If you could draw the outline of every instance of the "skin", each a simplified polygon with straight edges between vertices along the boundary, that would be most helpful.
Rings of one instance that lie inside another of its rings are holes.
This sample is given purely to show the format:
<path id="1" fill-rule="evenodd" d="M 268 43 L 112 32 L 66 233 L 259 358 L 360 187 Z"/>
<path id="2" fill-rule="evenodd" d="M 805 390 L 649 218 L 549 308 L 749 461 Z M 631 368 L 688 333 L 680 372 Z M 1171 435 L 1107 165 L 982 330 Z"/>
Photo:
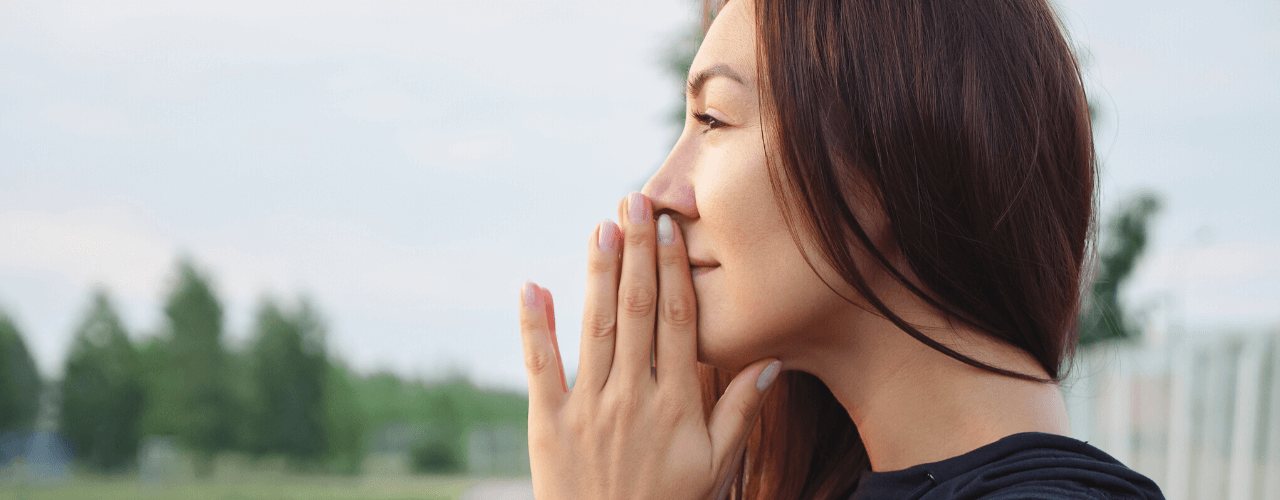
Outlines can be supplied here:
<path id="1" fill-rule="evenodd" d="M 690 69 L 690 81 L 711 73 L 688 97 L 689 114 L 683 134 L 664 164 L 639 193 L 634 193 L 618 205 L 619 229 L 604 221 L 590 239 L 588 285 L 578 378 L 573 391 L 566 390 L 556 340 L 550 293 L 530 283 L 524 288 L 521 321 L 530 385 L 530 449 L 535 491 L 539 498 L 715 498 L 733 467 L 771 379 L 764 369 L 777 359 L 782 369 L 811 372 L 829 387 L 857 425 L 875 471 L 889 471 L 951 458 L 1021 431 L 1069 435 L 1065 406 L 1056 386 L 1002 376 L 965 365 L 923 345 L 868 309 L 803 236 L 798 248 L 775 201 L 767 172 L 761 106 L 758 100 L 754 12 L 752 2 L 730 1 L 715 19 Z M 946 320 L 863 256 L 859 264 L 873 290 L 889 307 L 930 337 L 984 363 L 1040 377 L 1048 376 L 1031 355 L 973 329 Z M 699 400 L 696 360 L 739 373 L 710 416 L 703 414 Z M 875 243 L 899 269 L 907 269 L 877 208 L 864 205 L 858 215 Z M 668 245 L 657 244 L 655 214 L 672 219 L 674 239 Z M 633 202 L 640 208 L 634 223 L 629 210 Z M 656 368 L 650 369 L 650 351 L 655 353 Z"/>

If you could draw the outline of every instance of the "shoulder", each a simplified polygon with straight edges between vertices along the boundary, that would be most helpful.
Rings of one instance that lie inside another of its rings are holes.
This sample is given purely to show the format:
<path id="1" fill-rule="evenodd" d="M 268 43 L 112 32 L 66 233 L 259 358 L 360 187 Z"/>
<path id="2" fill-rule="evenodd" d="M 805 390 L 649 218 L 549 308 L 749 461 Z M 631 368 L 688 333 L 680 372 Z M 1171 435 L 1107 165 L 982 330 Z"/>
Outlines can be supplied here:
<path id="1" fill-rule="evenodd" d="M 966 454 L 930 464 L 924 464 L 899 471 L 864 474 L 857 491 L 866 495 L 855 494 L 853 498 L 878 498 L 905 497 L 917 500 L 1060 500 L 1064 499 L 1129 500 L 1147 500 L 1164 499 L 1158 487 L 1148 478 L 1130 469 L 1097 448 L 1072 438 L 1042 433 L 1024 433 L 1010 436 Z"/>

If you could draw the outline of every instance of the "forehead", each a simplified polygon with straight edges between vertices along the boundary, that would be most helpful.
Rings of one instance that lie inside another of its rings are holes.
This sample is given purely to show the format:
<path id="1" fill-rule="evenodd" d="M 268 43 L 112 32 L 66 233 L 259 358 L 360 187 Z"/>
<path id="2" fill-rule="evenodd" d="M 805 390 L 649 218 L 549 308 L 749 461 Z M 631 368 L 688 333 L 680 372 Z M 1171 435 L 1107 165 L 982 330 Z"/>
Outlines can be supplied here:
<path id="1" fill-rule="evenodd" d="M 729 1 L 713 21 L 700 47 L 690 68 L 691 75 L 718 64 L 727 65 L 747 79 L 746 84 L 752 87 L 756 73 L 755 30 L 753 3 L 749 0 Z"/>

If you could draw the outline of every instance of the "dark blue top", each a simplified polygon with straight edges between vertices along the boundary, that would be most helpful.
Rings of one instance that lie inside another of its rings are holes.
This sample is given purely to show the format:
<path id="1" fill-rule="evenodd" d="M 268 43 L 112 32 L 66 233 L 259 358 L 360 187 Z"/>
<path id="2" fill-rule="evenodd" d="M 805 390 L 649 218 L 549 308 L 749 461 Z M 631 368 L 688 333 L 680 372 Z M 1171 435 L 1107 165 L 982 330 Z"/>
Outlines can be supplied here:
<path id="1" fill-rule="evenodd" d="M 1082 441 L 1054 434 L 1030 432 L 1011 435 L 962 455 L 897 471 L 863 473 L 851 500 L 1022 500 L 1095 499 L 1100 500 L 1141 499 L 1148 500 L 1164 498 L 1157 485 L 1146 477 L 1128 468 L 1104 452 Z"/>

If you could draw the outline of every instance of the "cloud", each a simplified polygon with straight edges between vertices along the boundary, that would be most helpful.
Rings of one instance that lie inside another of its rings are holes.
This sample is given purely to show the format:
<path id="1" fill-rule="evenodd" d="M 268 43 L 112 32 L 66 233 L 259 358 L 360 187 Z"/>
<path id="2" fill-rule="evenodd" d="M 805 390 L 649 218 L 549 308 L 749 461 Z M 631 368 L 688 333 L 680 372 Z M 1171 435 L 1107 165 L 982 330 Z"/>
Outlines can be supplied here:
<path id="1" fill-rule="evenodd" d="M 69 283 L 85 286 L 101 282 L 128 294 L 153 294 L 162 281 L 164 269 L 171 260 L 174 252 L 172 245 L 142 228 L 124 212 L 109 210 L 77 211 L 58 214 L 11 210 L 0 214 L 0 266 L 19 270 L 39 270 L 59 275 Z"/>

